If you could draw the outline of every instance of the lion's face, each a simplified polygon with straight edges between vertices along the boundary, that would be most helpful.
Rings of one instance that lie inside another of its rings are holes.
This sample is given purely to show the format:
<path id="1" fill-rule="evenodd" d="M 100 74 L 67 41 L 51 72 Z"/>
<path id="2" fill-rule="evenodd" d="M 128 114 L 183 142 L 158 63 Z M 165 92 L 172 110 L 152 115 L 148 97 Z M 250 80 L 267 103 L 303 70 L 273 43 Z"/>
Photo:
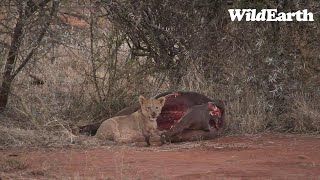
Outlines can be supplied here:
<path id="1" fill-rule="evenodd" d="M 152 121 L 156 121 L 157 118 L 161 112 L 162 108 L 163 107 L 165 102 L 165 98 L 163 97 L 157 99 L 151 98 L 147 100 L 145 97 L 141 96 L 140 95 L 139 100 L 141 106 L 142 114 L 147 117 Z"/>

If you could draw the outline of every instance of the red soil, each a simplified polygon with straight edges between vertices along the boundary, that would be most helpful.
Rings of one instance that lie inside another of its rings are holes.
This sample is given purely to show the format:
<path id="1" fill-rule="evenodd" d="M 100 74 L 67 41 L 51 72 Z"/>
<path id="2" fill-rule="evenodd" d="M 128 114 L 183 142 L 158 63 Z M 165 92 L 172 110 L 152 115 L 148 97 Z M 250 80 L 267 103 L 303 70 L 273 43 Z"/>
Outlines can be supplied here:
<path id="1" fill-rule="evenodd" d="M 16 179 L 20 177 L 26 178 L 45 179 L 64 179 L 68 178 L 75 179 L 188 179 L 255 179 L 259 178 L 268 179 L 320 179 L 320 136 L 286 135 L 257 135 L 255 136 L 245 136 L 223 137 L 208 141 L 174 144 L 157 147 L 105 146 L 100 146 L 89 148 L 74 147 L 66 148 L 48 148 L 34 149 L 30 148 L 16 149 L 4 149 L 0 150 L 0 161 L 11 159 L 15 159 L 26 164 L 26 168 L 18 171 L 0 172 L 0 177 Z"/>

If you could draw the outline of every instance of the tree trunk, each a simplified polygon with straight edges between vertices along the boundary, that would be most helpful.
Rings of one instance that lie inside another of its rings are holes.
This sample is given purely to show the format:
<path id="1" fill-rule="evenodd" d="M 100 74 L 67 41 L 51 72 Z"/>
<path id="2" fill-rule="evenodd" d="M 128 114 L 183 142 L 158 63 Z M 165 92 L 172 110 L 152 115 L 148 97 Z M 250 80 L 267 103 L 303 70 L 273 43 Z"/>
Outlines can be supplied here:
<path id="1" fill-rule="evenodd" d="M 23 31 L 22 32 L 23 27 L 22 18 L 20 15 L 19 18 L 14 29 L 14 32 L 9 51 L 7 59 L 5 65 L 3 75 L 3 80 L 1 84 L 0 91 L 0 113 L 3 111 L 6 106 L 7 105 L 10 91 L 11 84 L 13 79 L 12 73 L 14 69 L 14 63 L 20 47 L 21 42 L 21 38 Z"/>

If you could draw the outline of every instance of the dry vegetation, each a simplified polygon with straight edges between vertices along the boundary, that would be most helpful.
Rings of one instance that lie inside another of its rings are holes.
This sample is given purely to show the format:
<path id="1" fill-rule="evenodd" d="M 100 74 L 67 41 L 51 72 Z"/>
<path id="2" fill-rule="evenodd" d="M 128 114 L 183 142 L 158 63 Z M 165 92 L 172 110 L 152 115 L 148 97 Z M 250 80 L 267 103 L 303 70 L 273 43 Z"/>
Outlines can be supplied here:
<path id="1" fill-rule="evenodd" d="M 170 90 L 196 91 L 210 97 L 224 99 L 227 103 L 227 133 L 238 134 L 271 131 L 306 133 L 320 133 L 320 41 L 320 3 L 315 0 L 303 2 L 298 0 L 288 1 L 263 0 L 254 2 L 245 0 L 223 1 L 203 1 L 195 0 L 191 2 L 182 0 L 170 1 L 131 1 L 109 0 L 99 1 L 62 1 L 51 15 L 53 0 L 25 19 L 20 47 L 16 52 L 17 56 L 12 67 L 16 70 L 34 49 L 32 57 L 12 81 L 8 103 L 0 115 L 0 146 L 45 145 L 59 145 L 74 143 L 78 137 L 72 134 L 72 130 L 75 126 L 97 121 L 111 116 L 116 112 L 134 102 L 139 94 L 151 95 Z M 282 11 L 287 11 L 306 8 L 315 13 L 316 22 L 304 23 L 281 23 L 231 22 L 227 13 L 227 8 L 271 8 L 278 6 Z M 6 70 L 6 64 L 21 3 L 30 1 L 0 1 L 0 57 L 1 73 Z M 44 26 L 47 30 L 38 45 L 34 46 L 35 41 Z M 38 77 L 43 83 L 37 83 L 36 79 L 29 75 Z M 3 75 L 0 80 L 4 81 Z"/>

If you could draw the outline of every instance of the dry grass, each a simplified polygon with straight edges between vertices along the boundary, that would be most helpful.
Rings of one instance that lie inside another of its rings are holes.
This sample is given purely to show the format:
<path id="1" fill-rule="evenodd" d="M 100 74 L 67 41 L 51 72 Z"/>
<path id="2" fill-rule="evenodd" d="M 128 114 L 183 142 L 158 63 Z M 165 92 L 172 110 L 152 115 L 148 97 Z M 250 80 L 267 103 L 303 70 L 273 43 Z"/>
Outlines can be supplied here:
<path id="1" fill-rule="evenodd" d="M 0 146 L 6 147 L 10 146 L 11 147 L 32 146 L 58 146 L 67 145 L 75 143 L 76 138 L 73 135 L 62 130 L 51 131 L 37 130 L 28 130 L 20 128 L 14 127 L 10 127 L 0 126 Z"/>
<path id="2" fill-rule="evenodd" d="M 243 96 L 235 98 L 235 100 L 227 105 L 227 112 L 228 110 L 227 117 L 227 130 L 231 133 L 236 134 L 240 133 L 241 134 L 245 133 L 252 134 L 268 131 L 268 124 L 270 124 L 270 121 L 274 120 L 268 111 L 267 113 L 268 107 L 266 99 L 262 96 L 259 97 L 258 93 L 257 93 L 249 89 L 244 94 L 243 92 Z"/>
<path id="3" fill-rule="evenodd" d="M 313 95 L 307 94 L 303 93 L 305 94 L 296 94 L 291 96 L 292 102 L 290 106 L 290 110 L 285 119 L 284 125 L 289 126 L 288 132 L 289 131 L 293 132 L 306 133 L 319 133 L 320 131 L 320 107 L 318 99 L 319 99 L 318 95 Z"/>
<path id="4" fill-rule="evenodd" d="M 5 172 L 5 173 L 21 171 L 26 169 L 28 167 L 27 164 L 19 160 L 12 158 L 8 158 L 6 159 L 2 159 L 0 162 L 0 172 Z"/>

